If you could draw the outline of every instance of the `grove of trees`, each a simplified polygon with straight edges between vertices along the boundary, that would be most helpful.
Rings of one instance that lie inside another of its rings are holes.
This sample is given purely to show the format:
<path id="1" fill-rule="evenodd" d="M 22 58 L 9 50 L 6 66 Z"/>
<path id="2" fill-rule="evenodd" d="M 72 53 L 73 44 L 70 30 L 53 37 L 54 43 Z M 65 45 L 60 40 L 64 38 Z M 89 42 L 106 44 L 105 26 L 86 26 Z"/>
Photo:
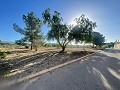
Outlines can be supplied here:
<path id="1" fill-rule="evenodd" d="M 88 18 L 87 19 L 83 13 L 79 18 L 75 18 L 76 25 L 68 25 L 65 23 L 64 22 L 62 16 L 61 18 L 61 13 L 54 11 L 53 14 L 49 8 L 48 8 L 42 13 L 42 17 L 41 21 L 33 12 L 28 13 L 28 15 L 23 15 L 23 20 L 26 26 L 24 29 L 20 28 L 15 22 L 13 25 L 13 27 L 15 31 L 20 33 L 21 34 L 25 36 L 20 40 L 17 40 L 16 43 L 19 44 L 25 44 L 25 42 L 30 42 L 31 46 L 31 51 L 34 47 L 37 52 L 37 43 L 38 43 L 43 40 L 43 36 L 42 29 L 41 29 L 43 25 L 47 25 L 47 27 L 51 30 L 48 30 L 47 36 L 47 40 L 55 40 L 59 45 L 62 49 L 61 51 L 64 52 L 66 47 L 70 42 L 75 41 L 77 43 L 94 43 L 92 44 L 101 46 L 105 41 L 105 37 L 102 34 L 98 32 L 94 32 L 93 30 L 97 27 L 96 22 L 90 21 Z"/>

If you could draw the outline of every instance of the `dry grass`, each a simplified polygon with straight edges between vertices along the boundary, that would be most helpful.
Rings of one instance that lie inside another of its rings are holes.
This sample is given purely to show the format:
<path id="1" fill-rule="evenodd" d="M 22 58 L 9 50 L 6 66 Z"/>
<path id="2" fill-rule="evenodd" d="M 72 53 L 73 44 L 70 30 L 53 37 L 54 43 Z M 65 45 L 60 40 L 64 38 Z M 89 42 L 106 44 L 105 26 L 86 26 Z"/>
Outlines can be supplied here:
<path id="1" fill-rule="evenodd" d="M 6 60 L 18 58 L 30 55 L 33 55 L 39 53 L 51 51 L 59 51 L 62 49 L 58 49 L 54 47 L 44 48 L 46 47 L 42 47 L 37 49 L 39 50 L 37 52 L 33 50 L 32 51 L 28 49 L 10 49 L 4 48 L 0 48 L 0 51 L 8 51 L 12 54 L 7 55 L 7 57 L 3 60 Z M 65 52 L 66 51 L 68 52 L 77 51 L 83 51 L 83 49 L 81 48 L 66 48 Z M 95 51 L 92 49 L 86 48 L 86 51 Z"/>

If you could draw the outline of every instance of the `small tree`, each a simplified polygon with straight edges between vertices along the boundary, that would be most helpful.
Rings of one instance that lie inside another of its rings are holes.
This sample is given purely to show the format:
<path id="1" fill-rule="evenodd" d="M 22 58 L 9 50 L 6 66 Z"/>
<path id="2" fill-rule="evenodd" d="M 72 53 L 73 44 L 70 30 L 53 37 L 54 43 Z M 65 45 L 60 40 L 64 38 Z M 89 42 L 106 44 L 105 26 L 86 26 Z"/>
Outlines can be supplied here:
<path id="1" fill-rule="evenodd" d="M 76 39 L 74 40 L 78 43 L 79 42 L 84 42 L 84 44 L 87 43 L 92 43 L 93 39 L 93 30 L 96 26 L 96 23 L 91 21 L 87 18 L 86 19 L 85 15 L 81 15 L 80 17 L 75 19 L 75 20 L 77 24 L 77 25 L 74 26 L 71 32 L 71 35 L 73 39 Z M 85 51 L 84 47 L 83 45 L 83 48 Z"/>
<path id="2" fill-rule="evenodd" d="M 58 44 L 59 44 L 62 49 L 62 52 L 64 52 L 67 45 L 71 40 L 70 34 L 69 34 L 71 29 L 70 28 L 70 27 L 65 24 L 63 24 L 63 21 L 62 17 L 59 16 L 62 14 L 58 13 L 60 12 L 54 11 L 54 14 L 52 15 L 49 8 L 45 10 L 42 14 L 42 16 L 44 20 L 43 19 L 44 24 L 46 24 L 52 29 L 49 30 L 47 36 L 48 34 L 48 40 L 56 40 Z"/>
<path id="3" fill-rule="evenodd" d="M 93 40 L 93 46 L 95 45 L 98 46 L 96 45 L 100 46 L 104 44 L 103 43 L 105 42 L 105 37 L 103 36 L 104 35 L 98 32 L 93 32 L 93 37 L 94 35 Z"/>
<path id="4" fill-rule="evenodd" d="M 19 39 L 21 40 L 17 40 L 16 39 L 15 44 L 20 45 L 26 46 L 24 45 L 26 45 L 25 41 L 27 41 L 23 38 Z"/>
<path id="5" fill-rule="evenodd" d="M 42 22 L 33 12 L 29 12 L 31 13 L 28 13 L 27 17 L 26 15 L 23 15 L 23 20 L 26 26 L 24 29 L 20 28 L 15 22 L 13 25 L 14 30 L 24 35 L 24 39 L 25 41 L 29 41 L 31 44 L 31 50 L 32 50 L 34 45 L 35 48 L 37 52 L 37 42 L 42 39 L 43 39 L 42 36 L 43 36 L 41 32 Z"/>
<path id="6" fill-rule="evenodd" d="M 2 42 L 0 39 L 0 44 L 1 46 Z"/>

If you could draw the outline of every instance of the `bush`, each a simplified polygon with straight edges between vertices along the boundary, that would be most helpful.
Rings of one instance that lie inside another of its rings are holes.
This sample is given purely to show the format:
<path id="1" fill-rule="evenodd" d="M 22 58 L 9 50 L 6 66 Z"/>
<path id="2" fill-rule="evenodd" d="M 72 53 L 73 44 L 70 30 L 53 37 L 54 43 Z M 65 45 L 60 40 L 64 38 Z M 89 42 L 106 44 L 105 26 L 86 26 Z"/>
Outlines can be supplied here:
<path id="1" fill-rule="evenodd" d="M 60 49 L 61 48 L 59 44 L 56 44 L 57 49 Z"/>
<path id="2" fill-rule="evenodd" d="M 44 43 L 44 45 L 42 46 L 47 47 L 51 47 L 52 45 L 48 43 Z"/>
<path id="3" fill-rule="evenodd" d="M 7 55 L 12 53 L 8 51 L 4 53 L 8 54 Z"/>
<path id="4" fill-rule="evenodd" d="M 5 52 L 0 52 L 0 58 L 5 58 L 7 55 Z"/>
<path id="5" fill-rule="evenodd" d="M 29 47 L 30 46 L 25 46 L 25 49 L 28 49 Z"/>

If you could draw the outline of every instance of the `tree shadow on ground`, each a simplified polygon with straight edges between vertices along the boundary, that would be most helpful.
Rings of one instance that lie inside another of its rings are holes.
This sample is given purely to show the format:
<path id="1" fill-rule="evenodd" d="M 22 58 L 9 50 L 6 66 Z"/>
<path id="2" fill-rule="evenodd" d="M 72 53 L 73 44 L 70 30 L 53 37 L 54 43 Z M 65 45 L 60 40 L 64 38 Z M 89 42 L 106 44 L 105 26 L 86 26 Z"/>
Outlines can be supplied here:
<path id="1" fill-rule="evenodd" d="M 36 54 L 22 57 L 13 59 L 11 60 L 6 60 L 8 61 L 2 60 L 0 63 L 1 68 L 0 66 L 1 73 L 0 74 L 2 75 L 6 75 L 7 77 L 12 76 L 12 78 L 18 78 L 23 77 L 30 74 L 38 72 L 44 69 L 52 67 L 56 65 L 64 63 L 71 60 L 76 59 L 88 54 L 89 53 L 94 53 L 92 52 L 76 51 L 70 52 L 66 52 L 62 53 L 57 51 L 51 51 L 47 52 L 39 53 Z"/>
<path id="2" fill-rule="evenodd" d="M 65 66 L 62 72 L 61 70 L 61 72 L 65 75 L 60 77 L 64 78 L 63 81 L 68 80 L 66 81 L 69 86 L 68 82 L 77 83 L 76 87 L 80 88 L 78 90 L 82 87 L 79 86 L 85 86 L 81 88 L 83 89 L 81 90 L 86 90 L 86 88 L 90 90 L 97 90 L 99 87 L 99 90 L 119 90 L 120 86 L 120 60 L 116 58 L 112 57 L 99 53 L 96 54 L 91 56 L 87 58 L 83 59 L 80 61 L 74 63 L 75 64 L 71 64 L 71 65 L 75 65 L 74 67 L 67 65 L 69 66 L 66 66 L 68 68 L 67 71 L 64 71 L 65 70 Z M 55 56 L 60 59 L 61 55 L 68 55 L 66 54 L 70 55 L 68 53 L 64 53 L 54 52 L 53 54 L 49 54 L 50 57 L 55 57 Z M 82 55 L 81 54 L 80 52 L 74 52 L 70 54 L 76 55 L 77 54 L 79 56 L 78 54 Z M 58 81 L 60 86 L 61 82 L 62 83 L 64 82 L 60 81 Z M 78 77 L 82 77 L 82 81 L 78 78 Z M 36 64 L 36 65 L 40 66 L 41 64 L 40 63 Z M 47 53 L 43 54 L 43 55 L 47 55 L 45 54 Z M 57 86 L 57 82 L 56 80 L 56 84 Z M 53 77 L 55 78 L 54 74 Z M 78 64 L 76 65 L 75 63 L 76 63 Z M 69 72 L 69 74 L 66 73 Z M 52 76 L 51 74 L 50 78 Z M 95 82 L 96 80 L 97 82 L 97 83 Z M 78 58 L 77 56 L 76 59 Z M 50 60 L 52 60 L 51 58 Z M 45 66 L 44 64 L 43 66 Z M 36 71 L 35 73 L 37 73 Z M 72 79 L 73 77 L 73 81 Z M 66 84 L 65 82 L 64 84 Z M 97 86 L 94 86 L 95 85 Z"/>
<path id="3" fill-rule="evenodd" d="M 12 54 L 21 53 L 26 53 L 31 51 L 28 49 L 26 50 L 22 49 L 24 50 L 20 50 L 8 51 Z"/>
<path id="4" fill-rule="evenodd" d="M 120 53 L 120 50 L 112 49 L 105 49 L 104 52 L 113 53 Z"/>
<path id="5" fill-rule="evenodd" d="M 88 58 L 87 62 L 86 60 L 87 64 L 85 67 L 82 68 L 86 68 L 88 73 L 93 75 L 95 80 L 95 77 L 97 77 L 99 82 L 100 82 L 100 84 L 105 88 L 102 90 L 119 90 L 120 88 L 120 60 L 116 58 L 108 56 L 107 56 L 99 53 L 95 55 L 90 58 L 90 61 Z"/>
<path id="6" fill-rule="evenodd" d="M 69 87 L 72 87 L 68 85 L 71 84 L 72 83 L 73 87 L 75 83 L 76 84 L 78 89 L 76 90 L 80 90 L 80 87 L 83 90 L 115 90 L 119 90 L 120 86 L 120 60 L 116 58 L 101 54 L 102 53 L 98 53 L 94 55 L 83 59 L 70 65 L 68 65 L 61 70 L 59 69 L 55 71 L 51 71 L 50 73 L 47 73 L 51 80 L 55 78 L 56 86 L 53 88 L 63 85 L 67 84 L 69 89 Z M 74 52 L 73 55 L 79 55 L 77 54 L 81 52 Z M 59 58 L 57 55 L 61 56 L 59 54 L 55 55 Z M 42 79 L 45 79 L 45 75 L 44 78 Z M 62 81 L 58 81 L 61 80 L 62 78 Z M 57 77 L 56 75 L 57 72 Z M 59 78 L 61 79 L 56 79 Z M 43 81 L 42 83 L 44 83 Z M 48 85 L 50 85 L 49 83 Z M 60 90 L 59 88 L 58 90 Z M 54 72 L 56 73 L 53 73 Z M 82 86 L 84 87 L 81 87 Z"/>

